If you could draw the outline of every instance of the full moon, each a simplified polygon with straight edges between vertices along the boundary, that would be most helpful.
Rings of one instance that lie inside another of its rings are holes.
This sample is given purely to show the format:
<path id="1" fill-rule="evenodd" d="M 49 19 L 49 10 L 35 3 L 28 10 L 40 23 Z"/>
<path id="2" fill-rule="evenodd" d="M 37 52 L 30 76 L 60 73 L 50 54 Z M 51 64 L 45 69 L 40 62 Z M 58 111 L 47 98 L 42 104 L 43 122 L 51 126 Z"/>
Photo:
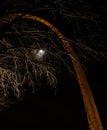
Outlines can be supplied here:
<path id="1" fill-rule="evenodd" d="M 43 56 L 45 55 L 45 50 L 41 49 L 37 50 L 39 49 L 35 49 L 33 52 L 33 55 L 35 59 L 40 61 L 43 60 Z"/>

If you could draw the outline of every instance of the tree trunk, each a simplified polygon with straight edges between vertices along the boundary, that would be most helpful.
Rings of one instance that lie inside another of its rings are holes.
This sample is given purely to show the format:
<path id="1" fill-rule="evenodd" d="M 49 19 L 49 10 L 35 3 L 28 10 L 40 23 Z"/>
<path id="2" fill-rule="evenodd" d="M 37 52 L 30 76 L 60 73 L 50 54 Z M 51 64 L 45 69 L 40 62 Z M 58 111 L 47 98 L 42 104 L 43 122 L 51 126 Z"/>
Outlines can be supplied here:
<path id="1" fill-rule="evenodd" d="M 92 130 L 103 130 L 102 124 L 100 119 L 99 115 L 94 99 L 89 85 L 83 70 L 79 61 L 75 53 L 70 44 L 63 35 L 64 34 L 60 33 L 58 29 L 56 28 L 51 24 L 45 20 L 39 17 L 29 14 L 27 14 L 23 16 L 21 15 L 23 14 L 12 14 L 10 15 L 9 15 L 12 20 L 13 20 L 17 17 L 22 16 L 23 19 L 24 18 L 31 19 L 36 21 L 40 21 L 38 22 L 45 24 L 43 25 L 47 26 L 56 33 L 58 37 L 62 42 L 63 46 L 64 44 L 65 49 L 70 57 L 72 64 L 73 62 L 73 67 L 74 67 L 77 78 L 80 88 L 83 99 L 84 104 L 86 112 L 89 125 L 89 129 Z M 8 19 L 7 22 L 9 21 L 10 23 L 9 17 L 7 16 L 5 17 Z"/>

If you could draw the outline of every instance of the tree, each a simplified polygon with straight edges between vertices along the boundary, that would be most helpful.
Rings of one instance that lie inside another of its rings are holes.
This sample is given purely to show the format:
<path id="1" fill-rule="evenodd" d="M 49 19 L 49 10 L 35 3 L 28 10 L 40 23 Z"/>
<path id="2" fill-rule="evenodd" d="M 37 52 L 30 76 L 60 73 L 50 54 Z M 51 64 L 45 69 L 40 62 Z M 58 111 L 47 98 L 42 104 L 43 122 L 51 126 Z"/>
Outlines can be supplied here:
<path id="1" fill-rule="evenodd" d="M 89 55 L 96 58 L 98 57 L 105 58 L 106 53 L 102 52 L 98 52 L 97 50 L 93 49 L 93 43 L 92 48 L 86 45 L 87 39 L 90 38 L 92 42 L 93 37 L 98 39 L 99 35 L 95 36 L 95 31 L 97 28 L 96 21 L 93 17 L 88 11 L 86 6 L 83 1 L 76 2 L 72 0 L 68 2 L 58 0 L 52 1 L 51 0 L 47 2 L 39 1 L 35 1 L 30 4 L 24 1 L 20 1 L 20 6 L 28 7 L 18 12 L 17 11 L 13 14 L 11 14 L 13 10 L 8 10 L 8 13 L 5 13 L 5 17 L 1 18 L 1 51 L 0 57 L 1 63 L 0 71 L 1 79 L 1 103 L 5 103 L 6 99 L 12 94 L 18 98 L 23 98 L 25 89 L 27 90 L 34 91 L 36 90 L 35 83 L 35 79 L 37 84 L 39 84 L 40 80 L 47 79 L 48 82 L 54 86 L 57 81 L 56 75 L 57 65 L 61 65 L 61 64 L 65 65 L 69 70 L 69 65 L 64 61 L 62 57 L 66 55 L 66 58 L 70 59 L 73 65 L 76 75 L 77 79 L 79 83 L 83 99 L 87 115 L 90 130 L 103 130 L 102 126 L 96 106 L 88 83 L 81 65 L 80 60 L 87 57 L 88 53 Z M 74 31 L 69 30 L 69 31 L 65 33 L 66 37 L 59 31 L 58 27 L 55 27 L 54 23 L 62 20 L 65 24 L 67 23 Z M 19 3 L 13 0 L 15 6 L 18 7 Z M 29 84 L 30 88 L 22 87 L 27 84 Z M 46 17 L 45 13 L 47 13 L 51 16 Z M 88 36 L 83 36 L 85 32 Z M 73 39 L 71 39 L 70 35 L 73 35 Z M 98 44 L 101 50 L 101 45 L 102 44 Z M 3 5 L 9 4 L 9 1 Z M 30 42 L 30 48 L 28 44 L 28 42 Z M 92 28 L 89 31 L 89 26 Z M 92 29 L 95 25 L 96 28 Z M 79 49 L 83 48 L 83 51 Z M 47 60 L 49 62 L 47 65 Z M 42 46 L 40 45 L 42 42 Z M 81 57 L 79 57 L 81 53 Z M 83 24 L 85 27 L 84 29 Z"/>

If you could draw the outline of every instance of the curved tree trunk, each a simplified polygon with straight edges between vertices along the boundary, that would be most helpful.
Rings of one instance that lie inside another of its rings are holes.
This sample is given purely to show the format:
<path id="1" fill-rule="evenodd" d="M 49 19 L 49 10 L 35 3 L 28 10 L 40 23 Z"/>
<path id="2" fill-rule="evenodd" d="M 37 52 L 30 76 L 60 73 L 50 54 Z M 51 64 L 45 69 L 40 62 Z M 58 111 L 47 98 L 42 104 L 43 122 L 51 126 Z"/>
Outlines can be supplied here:
<path id="1" fill-rule="evenodd" d="M 86 112 L 89 125 L 89 129 L 92 130 L 103 130 L 102 124 L 100 119 L 99 115 L 94 99 L 89 85 L 83 70 L 79 61 L 75 53 L 70 44 L 63 35 L 60 31 L 51 24 L 45 20 L 39 17 L 29 14 L 24 15 L 24 17 L 21 13 L 19 14 L 12 14 L 8 16 L 7 16 L 3 19 L 6 20 L 5 23 L 11 22 L 13 20 L 18 17 L 22 16 L 22 18 L 31 19 L 37 21 L 38 21 L 48 27 L 56 33 L 58 37 L 62 42 L 62 43 L 65 48 L 65 49 L 69 55 L 72 63 L 73 63 L 73 67 L 74 67 L 77 78 L 80 88 L 83 99 L 84 104 Z"/>

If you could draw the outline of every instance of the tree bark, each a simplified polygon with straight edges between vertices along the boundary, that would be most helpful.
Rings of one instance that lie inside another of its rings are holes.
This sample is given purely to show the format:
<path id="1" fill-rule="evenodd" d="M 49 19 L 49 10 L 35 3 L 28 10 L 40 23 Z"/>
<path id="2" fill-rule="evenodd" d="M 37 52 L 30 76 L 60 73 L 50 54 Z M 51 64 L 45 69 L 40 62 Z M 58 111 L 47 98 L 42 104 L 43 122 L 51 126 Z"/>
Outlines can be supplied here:
<path id="1" fill-rule="evenodd" d="M 55 32 L 59 39 L 61 40 L 64 47 L 70 57 L 72 64 L 73 62 L 73 67 L 74 67 L 77 78 L 80 88 L 84 104 L 85 108 L 90 130 L 103 130 L 103 128 L 100 118 L 95 102 L 93 96 L 88 82 L 84 72 L 78 59 L 74 51 L 69 42 L 70 41 L 67 41 L 63 34 L 55 27 L 51 24 L 45 20 L 39 17 L 29 14 L 24 15 L 24 17 L 21 13 L 19 14 L 12 14 L 8 16 L 5 17 L 9 20 L 6 20 L 8 21 L 7 22 L 9 21 L 9 22 L 13 20 L 17 17 L 22 16 L 22 18 L 31 19 L 37 21 L 38 21 L 48 27 Z M 8 19 L 10 18 L 11 18 L 10 20 Z"/>

